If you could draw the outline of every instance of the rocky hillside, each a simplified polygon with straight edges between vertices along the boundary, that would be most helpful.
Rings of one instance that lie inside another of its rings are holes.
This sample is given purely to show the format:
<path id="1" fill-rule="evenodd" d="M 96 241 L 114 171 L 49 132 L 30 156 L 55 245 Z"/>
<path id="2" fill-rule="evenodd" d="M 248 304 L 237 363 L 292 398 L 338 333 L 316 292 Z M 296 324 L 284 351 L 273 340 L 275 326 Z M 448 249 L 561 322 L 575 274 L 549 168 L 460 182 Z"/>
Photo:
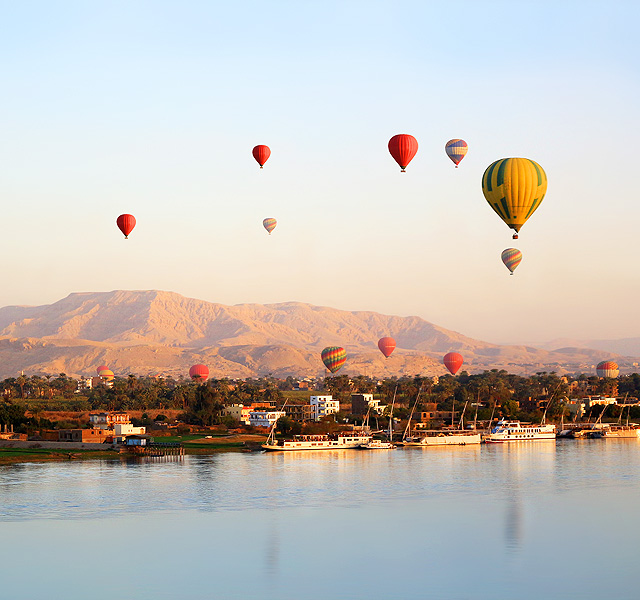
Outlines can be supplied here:
<path id="1" fill-rule="evenodd" d="M 407 374 L 440 374 L 445 372 L 441 362 L 442 354 L 452 350 L 460 351 L 470 372 L 499 367 L 519 374 L 552 369 L 560 372 L 589 371 L 601 358 L 613 358 L 630 367 L 632 361 L 586 348 L 568 348 L 552 351 L 524 346 L 504 346 L 486 343 L 437 326 L 418 317 L 401 317 L 363 311 L 352 312 L 294 302 L 267 305 L 249 304 L 229 306 L 187 298 L 175 293 L 159 291 L 114 291 L 94 293 L 75 293 L 53 304 L 35 307 L 12 306 L 0 308 L 0 377 L 14 375 L 21 370 L 31 373 L 67 373 L 75 376 L 91 374 L 98 363 L 108 363 L 117 374 L 147 373 L 183 374 L 193 362 L 206 362 L 214 376 L 246 377 L 271 373 L 276 376 L 317 375 L 323 371 L 318 352 L 327 345 L 341 345 L 350 355 L 343 372 L 383 376 Z M 377 340 L 386 334 L 395 337 L 397 344 L 396 352 L 387 360 L 377 351 Z"/>

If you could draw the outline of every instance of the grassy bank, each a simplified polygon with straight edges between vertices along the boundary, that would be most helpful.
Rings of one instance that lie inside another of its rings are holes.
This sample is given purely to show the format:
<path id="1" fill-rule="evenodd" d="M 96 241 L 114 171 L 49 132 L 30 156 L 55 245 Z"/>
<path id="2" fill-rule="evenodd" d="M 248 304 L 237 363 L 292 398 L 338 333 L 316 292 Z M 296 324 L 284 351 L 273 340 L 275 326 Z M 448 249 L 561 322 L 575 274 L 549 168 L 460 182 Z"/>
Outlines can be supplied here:
<path id="1" fill-rule="evenodd" d="M 10 464 L 22 462 L 34 462 L 57 460 L 111 459 L 130 457 L 115 450 L 102 450 L 64 449 L 32 448 L 6 448 L 0 448 L 0 465 Z M 200 434 L 188 434 L 183 436 L 167 436 L 156 439 L 160 442 L 174 442 L 183 443 L 185 450 L 185 454 L 211 454 L 226 451 L 242 451 L 246 449 L 245 441 L 256 442 L 263 442 L 267 437 L 263 435 L 217 435 L 209 437 L 204 437 Z"/>

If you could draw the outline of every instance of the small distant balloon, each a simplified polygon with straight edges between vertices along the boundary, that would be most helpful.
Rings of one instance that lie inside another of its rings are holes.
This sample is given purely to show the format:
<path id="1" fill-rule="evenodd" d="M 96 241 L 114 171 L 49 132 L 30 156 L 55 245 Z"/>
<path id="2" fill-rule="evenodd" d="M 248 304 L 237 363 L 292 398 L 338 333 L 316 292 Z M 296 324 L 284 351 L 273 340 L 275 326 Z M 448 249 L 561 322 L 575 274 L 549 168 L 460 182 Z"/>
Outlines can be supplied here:
<path id="1" fill-rule="evenodd" d="M 112 381 L 114 378 L 114 372 L 109 369 L 103 369 L 98 374 L 101 379 L 103 379 L 107 381 Z"/>
<path id="2" fill-rule="evenodd" d="M 457 169 L 462 159 L 464 158 L 467 153 L 468 149 L 468 145 L 464 140 L 460 139 L 452 139 L 447 142 L 445 146 L 445 150 L 447 155 L 454 163 Z"/>
<path id="3" fill-rule="evenodd" d="M 268 159 L 269 159 L 271 152 L 269 147 L 265 145 L 258 145 L 253 148 L 252 152 L 253 156 L 260 166 L 261 170 Z"/>
<path id="4" fill-rule="evenodd" d="M 108 370 L 108 366 L 104 365 L 102 365 L 98 367 L 96 371 L 97 371 L 98 375 L 101 371 L 105 370 Z"/>
<path id="5" fill-rule="evenodd" d="M 209 370 L 207 366 L 202 364 L 197 364 L 192 366 L 189 370 L 189 375 L 194 381 L 198 381 L 203 382 L 209 377 Z"/>
<path id="6" fill-rule="evenodd" d="M 396 343 L 394 339 L 390 337 L 382 337 L 378 342 L 378 347 L 382 354 L 387 358 L 392 354 L 396 347 Z"/>
<path id="7" fill-rule="evenodd" d="M 128 236 L 134 228 L 136 224 L 136 220 L 134 216 L 130 214 L 123 214 L 118 217 L 116 222 L 118 227 L 124 235 L 127 240 Z"/>
<path id="8" fill-rule="evenodd" d="M 263 221 L 263 226 L 267 231 L 270 235 L 271 233 L 275 228 L 277 224 L 277 220 L 274 218 L 265 218 Z"/>
<path id="9" fill-rule="evenodd" d="M 402 173 L 406 168 L 414 157 L 418 149 L 418 142 L 414 136 L 407 134 L 399 134 L 394 136 L 390 139 L 388 144 L 389 152 L 399 165 Z"/>
<path id="10" fill-rule="evenodd" d="M 449 352 L 444 356 L 443 361 L 444 364 L 451 374 L 455 376 L 461 367 L 464 361 L 462 355 L 456 352 Z"/>
<path id="11" fill-rule="evenodd" d="M 603 378 L 617 378 L 619 374 L 619 368 L 618 364 L 612 361 L 602 361 L 597 365 L 596 370 L 597 376 Z"/>
<path id="12" fill-rule="evenodd" d="M 332 373 L 336 372 L 346 363 L 346 352 L 343 347 L 331 346 L 323 349 L 321 353 L 321 359 L 327 369 Z"/>
<path id="13" fill-rule="evenodd" d="M 515 270 L 520 263 L 522 259 L 522 253 L 520 250 L 513 248 L 508 248 L 503 250 L 501 254 L 502 261 L 509 270 L 512 276 Z"/>

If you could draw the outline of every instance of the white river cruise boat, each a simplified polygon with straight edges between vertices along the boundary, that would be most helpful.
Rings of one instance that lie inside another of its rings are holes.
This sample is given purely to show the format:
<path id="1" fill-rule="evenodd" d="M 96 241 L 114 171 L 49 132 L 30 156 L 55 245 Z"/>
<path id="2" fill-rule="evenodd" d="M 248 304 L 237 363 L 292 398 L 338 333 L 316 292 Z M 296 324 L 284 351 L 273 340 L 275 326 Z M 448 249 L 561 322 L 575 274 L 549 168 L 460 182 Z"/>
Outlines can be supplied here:
<path id="1" fill-rule="evenodd" d="M 556 429 L 555 425 L 523 425 L 518 421 L 511 421 L 501 420 L 493 430 L 483 439 L 487 443 L 499 443 L 529 441 L 552 440 L 556 440 Z"/>
<path id="2" fill-rule="evenodd" d="M 261 447 L 268 451 L 299 451 L 322 450 L 355 449 L 370 442 L 372 438 L 372 435 L 356 432 L 341 432 L 341 433 L 330 435 L 297 435 L 289 440 L 276 440 L 271 437 Z"/>
<path id="3" fill-rule="evenodd" d="M 481 444 L 481 434 L 472 431 L 430 430 L 406 438 L 399 444 L 405 446 L 432 446 Z"/>

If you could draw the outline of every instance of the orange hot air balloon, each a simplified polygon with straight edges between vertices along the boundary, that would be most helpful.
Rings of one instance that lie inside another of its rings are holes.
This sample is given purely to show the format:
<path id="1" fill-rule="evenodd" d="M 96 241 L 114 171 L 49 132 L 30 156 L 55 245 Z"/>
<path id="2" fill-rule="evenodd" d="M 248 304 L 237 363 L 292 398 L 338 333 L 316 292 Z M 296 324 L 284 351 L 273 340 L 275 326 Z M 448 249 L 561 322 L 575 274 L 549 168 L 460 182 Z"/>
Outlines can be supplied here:
<path id="1" fill-rule="evenodd" d="M 96 371 L 97 371 L 98 375 L 101 371 L 105 370 L 108 370 L 108 366 L 104 365 L 102 365 L 98 367 Z"/>
<path id="2" fill-rule="evenodd" d="M 189 370 L 189 375 L 194 381 L 198 381 L 203 382 L 209 377 L 209 370 L 207 366 L 202 364 L 197 364 L 192 366 Z"/>
<path id="3" fill-rule="evenodd" d="M 114 373 L 109 369 L 104 369 L 99 372 L 99 377 L 104 380 L 108 381 L 112 381 L 114 378 Z"/>
<path id="4" fill-rule="evenodd" d="M 405 172 L 406 168 L 417 152 L 418 148 L 418 142 L 412 135 L 406 134 L 399 134 L 392 137 L 389 141 L 388 145 L 389 151 L 401 168 L 401 172 Z"/>
<path id="5" fill-rule="evenodd" d="M 382 337 L 378 342 L 378 347 L 382 354 L 387 358 L 392 354 L 396 347 L 396 343 L 394 339 L 390 337 Z"/>
<path id="6" fill-rule="evenodd" d="M 265 145 L 258 145 L 253 148 L 252 152 L 253 156 L 260 166 L 261 170 L 270 156 L 271 152 L 269 147 Z"/>
<path id="7" fill-rule="evenodd" d="M 118 227 L 124 235 L 127 240 L 128 236 L 134 228 L 136 224 L 136 220 L 134 216 L 130 214 L 123 214 L 118 217 L 116 222 Z"/>
<path id="8" fill-rule="evenodd" d="M 463 363 L 463 359 L 462 355 L 456 352 L 449 352 L 444 356 L 443 360 L 444 364 L 450 372 L 454 377 L 461 367 Z"/>

